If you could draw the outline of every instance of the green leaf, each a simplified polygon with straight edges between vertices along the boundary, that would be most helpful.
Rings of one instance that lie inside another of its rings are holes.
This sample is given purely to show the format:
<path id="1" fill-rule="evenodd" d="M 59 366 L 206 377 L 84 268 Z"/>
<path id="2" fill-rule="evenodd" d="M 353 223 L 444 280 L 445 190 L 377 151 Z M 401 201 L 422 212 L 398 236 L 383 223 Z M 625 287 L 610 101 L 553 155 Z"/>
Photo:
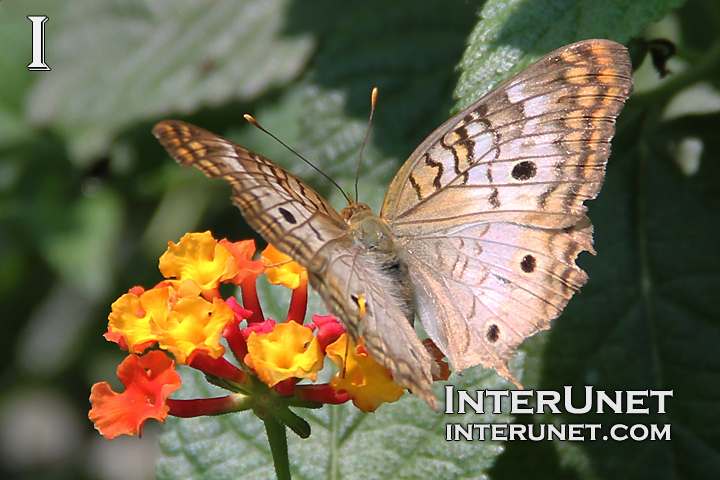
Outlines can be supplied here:
<path id="1" fill-rule="evenodd" d="M 32 93 L 28 111 L 34 121 L 48 125 L 69 141 L 72 160 L 84 163 L 107 149 L 113 137 L 136 122 L 172 112 L 190 113 L 203 106 L 213 106 L 233 100 L 251 100 L 270 89 L 285 84 L 301 71 L 312 49 L 312 39 L 308 35 L 287 37 L 282 34 L 284 12 L 288 2 L 284 0 L 226 0 L 215 2 L 188 2 L 136 0 L 103 2 L 76 0 L 52 19 L 58 26 L 52 42 L 48 42 L 47 58 L 53 58 L 52 74 L 44 76 Z"/>
<path id="2" fill-rule="evenodd" d="M 681 5 L 685 0 L 654 0 L 638 2 L 634 0 L 541 0 L 530 2 L 522 0 L 489 0 L 484 6 L 480 16 L 484 20 L 478 23 L 469 40 L 469 46 L 459 67 L 463 72 L 455 93 L 460 100 L 453 111 L 460 111 L 489 91 L 505 79 L 516 74 L 547 53 L 560 47 L 580 40 L 592 38 L 606 38 L 625 44 L 633 36 L 639 35 L 651 23 L 659 20 L 669 13 L 670 9 Z"/>
<path id="3" fill-rule="evenodd" d="M 365 150 L 361 168 L 360 200 L 369 204 L 377 210 L 389 183 L 400 164 L 423 139 L 445 120 L 452 101 L 450 94 L 456 83 L 455 67 L 461 57 L 467 35 L 475 24 L 477 7 L 471 3 L 402 2 L 386 3 L 377 1 L 345 4 L 330 1 L 296 2 L 289 11 L 287 31 L 292 34 L 316 34 L 322 43 L 315 56 L 312 69 L 302 82 L 285 93 L 280 104 L 294 105 L 301 112 L 290 132 L 301 141 L 292 146 L 319 167 L 352 195 L 357 161 L 370 113 L 370 94 L 373 87 L 379 87 L 379 98 L 370 140 Z M 284 166 L 342 207 L 346 203 L 329 182 L 291 155 L 274 148 L 273 160 Z M 260 111 L 257 116 L 260 123 L 267 126 Z"/>
<path id="4" fill-rule="evenodd" d="M 396 403 L 383 405 L 375 414 L 363 414 L 351 405 L 327 406 L 318 411 L 299 409 L 295 411 L 310 422 L 313 431 L 309 439 L 302 439 L 291 432 L 288 436 L 291 465 L 295 478 L 311 479 L 332 478 L 388 478 L 475 479 L 482 475 L 503 447 L 498 443 L 446 442 L 445 424 L 450 422 L 475 423 L 507 423 L 510 418 L 504 415 L 482 414 L 452 415 L 436 414 L 417 398 L 407 396 Z M 161 447 L 166 456 L 158 462 L 158 479 L 205 480 L 223 478 L 276 478 L 262 421 L 249 412 L 218 417 L 191 419 L 169 419 L 165 432 L 161 437 Z M 479 388 L 502 389 L 508 385 L 492 372 L 473 369 L 452 380 L 458 387 L 472 391 Z M 217 396 L 219 391 L 206 385 L 201 375 L 185 370 L 183 376 L 182 398 Z M 443 391 L 441 385 L 436 385 L 434 391 L 440 400 Z"/>

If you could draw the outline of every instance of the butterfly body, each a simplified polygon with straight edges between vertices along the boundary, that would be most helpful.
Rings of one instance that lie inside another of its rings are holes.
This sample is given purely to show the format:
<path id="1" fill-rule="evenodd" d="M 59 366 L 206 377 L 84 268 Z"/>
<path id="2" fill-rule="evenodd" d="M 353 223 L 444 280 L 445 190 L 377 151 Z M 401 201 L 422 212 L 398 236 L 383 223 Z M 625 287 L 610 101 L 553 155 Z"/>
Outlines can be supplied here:
<path id="1" fill-rule="evenodd" d="M 348 332 L 356 339 L 362 333 L 365 346 L 373 357 L 390 368 L 397 383 L 407 386 L 430 404 L 434 404 L 435 400 L 429 387 L 434 363 L 412 328 L 415 316 L 414 300 L 411 283 L 402 252 L 398 247 L 396 238 L 385 221 L 374 214 L 366 204 L 354 203 L 342 210 L 341 215 L 347 222 L 348 233 L 353 245 L 331 245 L 317 253 L 327 259 L 326 265 L 318 272 L 308 271 L 311 284 L 324 300 L 329 312 L 340 320 Z"/>
<path id="2" fill-rule="evenodd" d="M 602 184 L 616 118 L 632 89 L 631 64 L 625 47 L 607 40 L 586 40 L 553 51 L 440 126 L 409 157 L 391 183 L 378 217 L 364 204 L 354 203 L 339 213 L 306 184 L 264 157 L 197 127 L 176 120 L 158 123 L 152 131 L 182 166 L 195 165 L 211 177 L 222 177 L 233 186 L 233 199 L 250 225 L 267 240 L 307 269 L 310 280 L 330 311 L 355 338 L 362 333 L 369 353 L 392 371 L 395 382 L 411 389 L 433 407 L 437 405 L 430 389 L 433 362 L 411 327 L 416 313 L 430 338 L 448 358 L 457 372 L 480 363 L 519 385 L 506 364 L 524 339 L 549 326 L 588 277 L 574 262 L 580 251 L 593 251 L 591 225 L 583 202 L 596 196 Z"/>
<path id="3" fill-rule="evenodd" d="M 342 210 L 341 215 L 345 218 L 351 231 L 356 245 L 377 273 L 376 277 L 385 285 L 384 289 L 392 291 L 392 295 L 400 305 L 409 325 L 414 326 L 415 314 L 411 283 L 403 256 L 396 243 L 397 241 L 386 222 L 372 212 L 368 205 L 360 203 L 354 203 Z M 366 309 L 371 307 L 366 304 Z"/>

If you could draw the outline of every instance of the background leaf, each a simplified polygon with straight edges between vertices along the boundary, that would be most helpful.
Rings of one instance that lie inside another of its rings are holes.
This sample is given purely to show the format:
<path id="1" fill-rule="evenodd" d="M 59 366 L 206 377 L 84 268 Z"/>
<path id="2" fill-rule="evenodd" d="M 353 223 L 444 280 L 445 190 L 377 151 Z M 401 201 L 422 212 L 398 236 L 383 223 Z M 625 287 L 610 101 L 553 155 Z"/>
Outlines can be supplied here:
<path id="1" fill-rule="evenodd" d="M 135 122 L 157 117 L 171 112 L 188 113 L 204 106 L 213 106 L 232 100 L 250 100 L 275 87 L 285 84 L 296 75 L 305 64 L 312 49 L 312 39 L 308 36 L 285 37 L 279 33 L 288 1 L 272 0 L 262 2 L 234 1 L 164 2 L 139 0 L 99 2 L 88 0 L 76 0 L 52 19 L 62 25 L 47 55 L 59 57 L 53 75 L 44 76 L 31 93 L 28 114 L 33 121 L 51 126 L 68 139 L 72 158 L 84 164 L 109 146 L 112 137 Z M 81 97 L 72 94 L 83 90 Z"/>
<path id="2" fill-rule="evenodd" d="M 508 416 L 488 414 L 434 415 L 418 398 L 403 398 L 399 403 L 383 405 L 375 414 L 362 414 L 353 405 L 327 406 L 318 411 L 297 411 L 311 424 L 312 432 L 310 439 L 304 440 L 289 432 L 288 437 L 291 464 L 295 478 L 357 478 L 374 479 L 397 478 L 482 478 L 485 470 L 502 448 L 500 444 L 479 444 L 445 441 L 445 423 L 449 421 L 471 423 L 508 422 Z M 166 457 L 158 462 L 158 478 L 163 479 L 183 478 L 188 480 L 248 477 L 274 479 L 275 475 L 266 435 L 261 422 L 250 412 L 223 417 L 192 419 L 188 422 L 170 419 L 160 442 Z M 489 372 L 475 370 L 456 382 L 459 388 L 505 388 L 505 382 Z M 219 395 L 222 391 L 209 388 L 199 375 L 183 375 L 183 393 L 191 397 Z M 438 396 L 442 393 L 439 385 L 434 390 Z"/>

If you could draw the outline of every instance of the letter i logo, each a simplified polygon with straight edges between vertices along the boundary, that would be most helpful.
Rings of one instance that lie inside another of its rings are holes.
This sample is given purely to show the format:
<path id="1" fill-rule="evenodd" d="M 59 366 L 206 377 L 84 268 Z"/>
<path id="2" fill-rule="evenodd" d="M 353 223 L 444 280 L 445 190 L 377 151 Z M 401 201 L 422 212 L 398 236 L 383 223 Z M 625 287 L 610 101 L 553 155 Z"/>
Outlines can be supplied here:
<path id="1" fill-rule="evenodd" d="M 44 15 L 32 15 L 27 17 L 32 23 L 32 61 L 28 66 L 28 70 L 33 71 L 48 71 L 52 69 L 45 63 L 45 23 L 48 19 L 48 17 Z"/>

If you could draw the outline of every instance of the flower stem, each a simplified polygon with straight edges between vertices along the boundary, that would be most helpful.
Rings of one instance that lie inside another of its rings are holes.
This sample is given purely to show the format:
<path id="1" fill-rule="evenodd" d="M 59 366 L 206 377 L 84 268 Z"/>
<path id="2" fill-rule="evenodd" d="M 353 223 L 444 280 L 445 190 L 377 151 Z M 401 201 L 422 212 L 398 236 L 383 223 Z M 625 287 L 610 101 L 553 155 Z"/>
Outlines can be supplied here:
<path id="1" fill-rule="evenodd" d="M 284 425 L 278 418 L 273 415 L 269 415 L 263 419 L 268 437 L 274 464 L 274 466 L 278 480 L 291 480 L 291 474 L 290 470 L 286 430 Z"/>
<path id="2" fill-rule="evenodd" d="M 169 408 L 169 415 L 182 418 L 190 418 L 211 415 L 218 415 L 230 412 L 242 411 L 251 408 L 251 399 L 244 395 L 230 395 L 222 397 L 208 398 L 188 400 L 168 399 L 165 401 Z"/>
<path id="3" fill-rule="evenodd" d="M 244 308 L 252 311 L 252 315 L 248 320 L 249 324 L 264 322 L 264 317 L 257 294 L 256 283 L 257 276 L 247 276 L 240 284 L 242 292 L 243 304 Z"/>
<path id="4" fill-rule="evenodd" d="M 305 280 L 300 282 L 299 286 L 292 292 L 291 302 L 286 321 L 295 321 L 301 324 L 304 322 L 307 309 L 308 295 L 308 284 L 305 276 Z"/>
<path id="5" fill-rule="evenodd" d="M 203 372 L 203 373 L 212 375 L 229 380 L 241 385 L 248 384 L 249 379 L 247 374 L 232 364 L 223 357 L 215 359 L 203 352 L 199 351 L 191 357 L 190 366 Z"/>

